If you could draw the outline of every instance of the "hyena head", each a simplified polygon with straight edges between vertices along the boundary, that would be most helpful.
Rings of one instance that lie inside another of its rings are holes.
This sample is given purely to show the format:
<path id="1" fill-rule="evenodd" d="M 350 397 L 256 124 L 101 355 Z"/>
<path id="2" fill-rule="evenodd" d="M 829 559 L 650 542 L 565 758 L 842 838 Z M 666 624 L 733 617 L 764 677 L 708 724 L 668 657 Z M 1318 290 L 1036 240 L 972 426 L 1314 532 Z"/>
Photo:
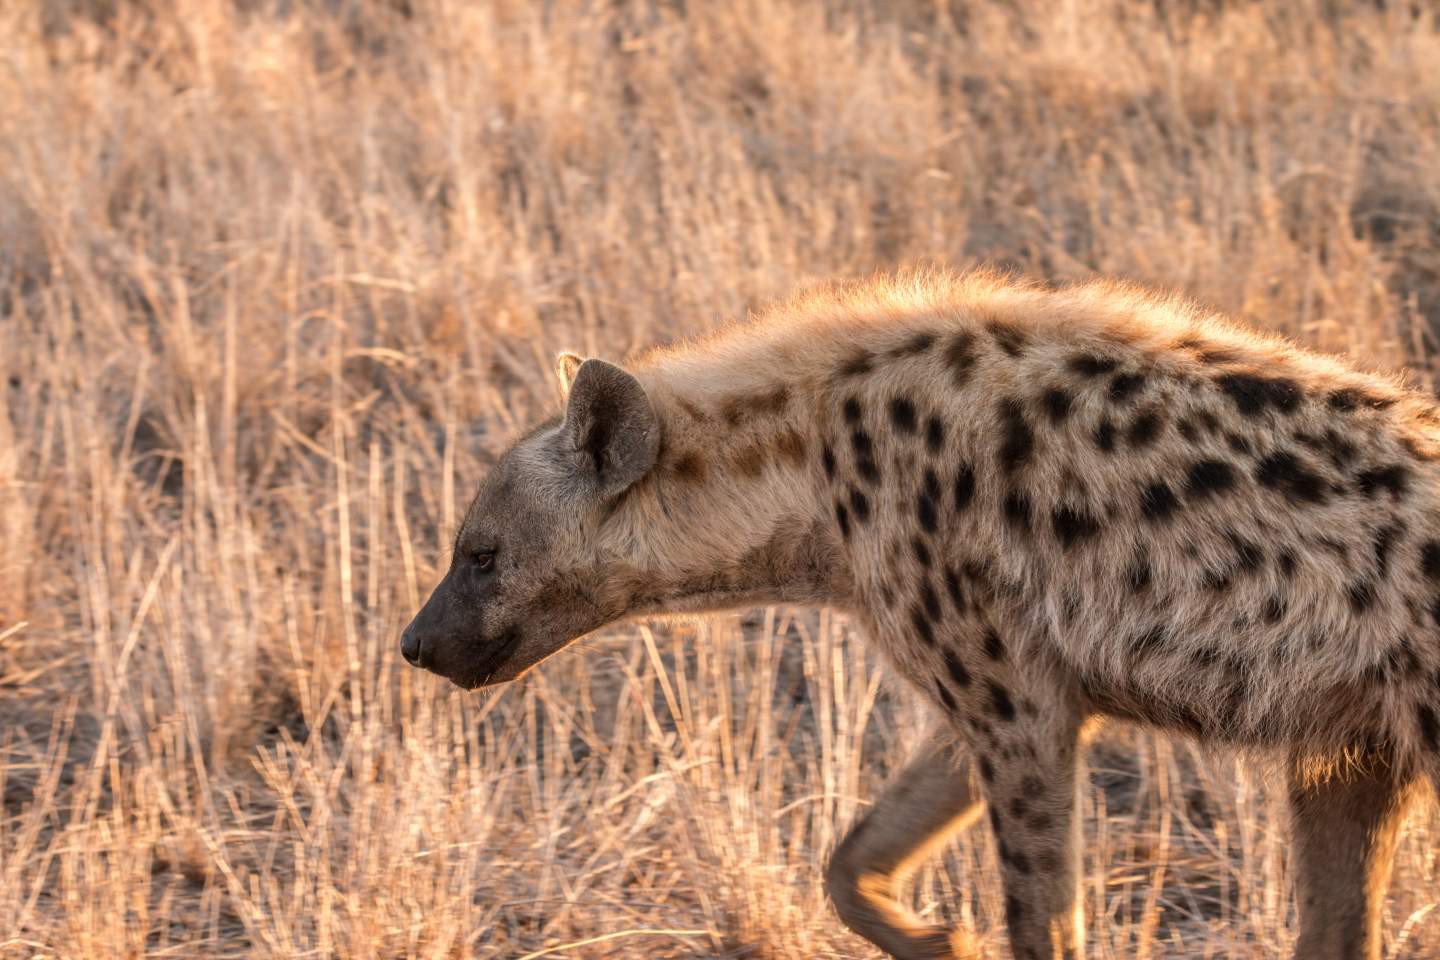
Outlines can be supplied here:
<path id="1" fill-rule="evenodd" d="M 662 428 L 646 391 L 632 374 L 604 361 L 564 355 L 559 366 L 570 387 L 563 418 L 548 421 L 510 447 L 482 482 L 457 535 L 449 570 L 402 635 L 402 654 L 410 664 L 427 668 L 467 690 L 511 680 L 577 638 L 625 614 L 628 600 L 624 585 L 633 566 L 623 543 L 599 531 L 618 501 L 653 470 L 659 451 Z"/>

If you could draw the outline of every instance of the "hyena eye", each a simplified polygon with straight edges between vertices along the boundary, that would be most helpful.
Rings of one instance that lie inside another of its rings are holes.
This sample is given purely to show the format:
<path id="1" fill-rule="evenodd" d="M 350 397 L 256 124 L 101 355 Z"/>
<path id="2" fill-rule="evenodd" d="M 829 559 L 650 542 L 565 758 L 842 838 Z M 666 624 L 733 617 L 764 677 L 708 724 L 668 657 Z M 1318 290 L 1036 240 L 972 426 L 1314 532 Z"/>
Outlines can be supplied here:
<path id="1" fill-rule="evenodd" d="M 478 572 L 485 573 L 491 572 L 494 568 L 495 554 L 493 550 L 478 551 L 473 558 L 474 566 Z"/>

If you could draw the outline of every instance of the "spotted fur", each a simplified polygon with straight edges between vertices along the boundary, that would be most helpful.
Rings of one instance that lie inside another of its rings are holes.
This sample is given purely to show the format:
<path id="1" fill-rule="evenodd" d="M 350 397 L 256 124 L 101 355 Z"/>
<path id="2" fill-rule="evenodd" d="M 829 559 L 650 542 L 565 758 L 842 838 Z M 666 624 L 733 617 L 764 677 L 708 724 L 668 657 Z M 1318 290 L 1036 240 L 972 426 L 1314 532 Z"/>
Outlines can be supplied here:
<path id="1" fill-rule="evenodd" d="M 1075 799 L 1084 737 L 1098 717 L 1117 717 L 1211 741 L 1284 751 L 1292 769 L 1294 804 L 1327 829 L 1297 831 L 1302 937 L 1310 956 L 1377 956 L 1379 880 L 1411 779 L 1440 769 L 1440 561 L 1440 412 L 1426 395 L 1177 301 L 1108 282 L 1051 291 L 974 274 L 963 278 L 918 276 L 822 289 L 699 341 L 649 352 L 630 367 L 660 432 L 654 468 L 602 507 L 566 507 L 565 457 L 553 453 L 565 424 L 529 435 L 500 464 L 566 524 L 545 559 L 593 609 L 588 619 L 515 602 L 531 619 L 509 629 L 572 635 L 623 617 L 770 602 L 831 605 L 854 614 L 908 688 L 937 707 L 946 733 L 839 848 L 826 882 L 844 921 L 897 957 L 968 956 L 965 935 L 926 927 L 904 912 L 894 892 L 918 851 L 989 804 L 1004 873 L 1010 942 L 1018 957 L 1082 956 Z M 1360 866 L 1343 879 L 1327 872 L 1316 849 L 1325 841 L 1352 845 Z M 480 536 L 507 501 L 481 493 L 460 537 Z M 558 646 L 525 636 L 505 680 Z M 604 470 L 608 433 L 588 439 L 586 469 Z M 1340 757 L 1364 760 L 1365 776 L 1325 775 Z M 1349 940 L 1330 939 L 1335 915 L 1347 918 Z M 1362 807 L 1372 827 L 1346 835 Z"/>

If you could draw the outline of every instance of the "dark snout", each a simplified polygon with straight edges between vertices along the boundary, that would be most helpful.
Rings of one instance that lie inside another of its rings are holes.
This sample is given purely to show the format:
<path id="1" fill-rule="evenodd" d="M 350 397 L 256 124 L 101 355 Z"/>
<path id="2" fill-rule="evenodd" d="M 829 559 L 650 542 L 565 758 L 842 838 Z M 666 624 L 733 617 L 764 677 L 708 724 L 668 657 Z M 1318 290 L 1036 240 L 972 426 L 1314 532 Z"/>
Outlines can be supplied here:
<path id="1" fill-rule="evenodd" d="M 499 631 L 499 637 L 485 629 L 484 602 L 469 594 L 464 579 L 452 571 L 436 588 L 401 636 L 400 653 L 407 663 L 433 672 L 466 689 L 511 679 L 516 671 L 508 669 L 520 639 L 520 631 L 514 627 Z"/>
<path id="2" fill-rule="evenodd" d="M 450 640 L 464 630 L 464 618 L 454 595 L 453 576 L 447 575 L 436 587 L 421 609 L 401 634 L 401 654 L 411 666 L 435 669 L 437 655 L 442 655 Z"/>

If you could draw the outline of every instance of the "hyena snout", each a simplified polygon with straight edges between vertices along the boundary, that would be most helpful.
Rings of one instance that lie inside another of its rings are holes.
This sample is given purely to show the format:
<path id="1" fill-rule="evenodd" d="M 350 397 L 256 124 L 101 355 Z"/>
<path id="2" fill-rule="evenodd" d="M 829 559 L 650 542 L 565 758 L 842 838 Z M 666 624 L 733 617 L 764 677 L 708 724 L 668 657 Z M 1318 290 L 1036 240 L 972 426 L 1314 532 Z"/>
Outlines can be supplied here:
<path id="1" fill-rule="evenodd" d="M 438 660 L 445 659 L 445 648 L 452 642 L 450 638 L 457 634 L 463 626 L 461 612 L 452 593 L 451 576 L 446 575 L 401 634 L 401 654 L 409 665 L 435 670 Z"/>
<path id="2" fill-rule="evenodd" d="M 400 653 L 408 664 L 434 672 L 463 688 L 469 689 L 512 678 L 520 631 L 515 628 L 495 632 L 484 630 L 483 608 L 489 605 L 479 602 L 473 590 L 466 592 L 464 583 L 454 584 L 455 575 L 452 571 L 437 587 L 425 604 L 401 634 Z"/>

